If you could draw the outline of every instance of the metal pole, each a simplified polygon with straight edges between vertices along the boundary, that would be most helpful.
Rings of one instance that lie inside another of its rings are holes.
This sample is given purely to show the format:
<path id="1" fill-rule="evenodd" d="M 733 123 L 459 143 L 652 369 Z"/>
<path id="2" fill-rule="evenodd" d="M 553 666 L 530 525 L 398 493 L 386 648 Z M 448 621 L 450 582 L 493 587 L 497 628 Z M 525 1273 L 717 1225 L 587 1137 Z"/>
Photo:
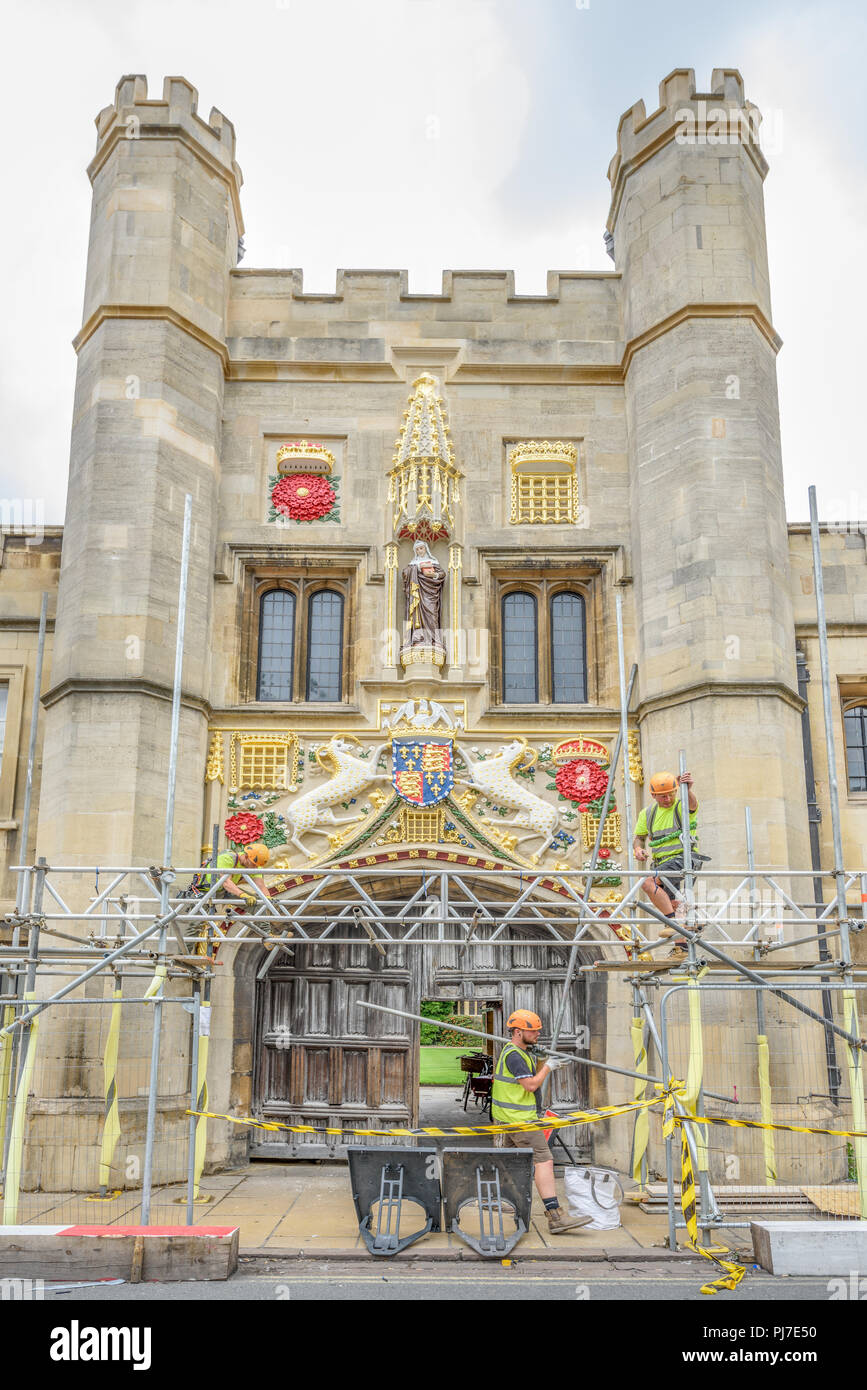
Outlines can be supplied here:
<path id="1" fill-rule="evenodd" d="M 621 725 L 613 751 L 608 785 L 603 802 L 589 869 L 585 881 L 581 902 L 585 907 L 588 902 L 594 879 L 605 821 L 611 801 L 616 770 L 623 745 L 623 729 Z M 576 940 L 571 947 L 567 969 L 557 1013 L 552 1031 L 552 1050 L 556 1047 L 577 962 L 579 946 Z M 633 663 L 625 699 L 627 708 L 630 701 L 637 676 L 637 665 Z M 631 833 L 631 827 L 627 824 L 627 833 Z"/>
<path id="2" fill-rule="evenodd" d="M 179 589 L 175 663 L 169 760 L 167 804 L 163 862 L 167 867 L 172 861 L 172 849 L 180 708 L 185 624 L 191 527 L 192 495 L 188 493 L 185 498 L 181 563 Z"/>
<path id="3" fill-rule="evenodd" d="M 192 1031 L 190 1105 L 191 1112 L 198 1109 L 198 1067 L 201 1000 L 201 982 L 197 979 L 194 984 L 194 992 L 192 1014 Z M 195 1145 L 197 1117 L 192 1113 L 189 1118 L 188 1137 L 187 1190 L 186 1218 L 188 1226 L 192 1226 L 194 1221 L 195 1173 Z"/>
<path id="4" fill-rule="evenodd" d="M 823 575 L 817 505 L 816 489 L 811 485 L 809 492 L 812 549 L 823 700 L 828 778 L 828 791 L 831 813 L 837 912 L 840 935 L 841 957 L 845 968 L 843 978 L 847 988 L 844 994 L 844 1019 L 850 1032 L 856 1032 L 859 1027 L 855 994 L 852 989 L 851 954 L 846 897 L 846 889 L 834 734 L 835 714 L 832 704 Z M 853 1129 L 863 1130 L 865 1122 L 864 1078 L 859 1047 L 849 1045 L 848 1060 Z M 861 1219 L 867 1218 L 867 1141 L 856 1140 L 855 1149 Z"/>
<path id="5" fill-rule="evenodd" d="M 7 1132 L 5 1140 L 4 1201 L 3 1222 L 8 1225 L 16 1224 L 26 1121 L 26 1113 L 30 1079 L 34 1065 L 37 1023 L 32 1023 L 20 1036 L 16 1086 L 14 1091 L 10 1090 L 10 1103 L 7 1116 Z M 38 915 L 42 907 L 44 883 L 47 861 L 41 857 L 37 862 L 33 893 L 33 909 L 30 922 L 27 968 L 24 992 L 25 1001 L 34 995 L 38 963 L 39 932 Z"/>
<path id="6" fill-rule="evenodd" d="M 838 783 L 834 737 L 835 720 L 831 697 L 829 661 L 823 575 L 820 546 L 815 486 L 810 486 L 809 496 L 812 548 L 824 716 L 829 798 L 831 812 L 834 868 L 838 915 L 841 932 L 842 960 L 848 965 L 851 960 L 847 915 Z"/>
<path id="7" fill-rule="evenodd" d="M 19 857 L 23 860 L 27 859 L 33 777 L 47 622 L 48 592 L 42 595 L 35 667 L 24 803 L 22 814 Z M 0 1041 L 0 1082 L 7 1094 L 0 1096 L 0 1114 L 2 1118 L 2 1148 L 0 1168 L 4 1177 L 12 1119 L 12 1104 L 18 1049 L 14 1040 L 5 1038 Z M 30 889 L 30 869 L 25 869 L 19 873 L 16 889 L 16 914 L 21 914 Z M 18 984 L 20 976 L 9 971 L 4 974 L 0 989 L 4 995 L 11 991 L 14 983 L 16 997 L 19 993 Z M 9 1025 L 14 1019 L 16 1009 L 12 1006 L 4 1010 L 3 1023 Z M 15 925 L 11 944 L 17 949 L 20 941 L 20 925 Z"/>
<path id="8" fill-rule="evenodd" d="M 686 919 L 691 933 L 695 932 L 695 903 L 692 852 L 691 814 L 689 806 L 690 787 L 681 780 L 679 787 L 681 814 L 681 839 L 683 854 L 684 878 L 683 884 L 686 910 Z M 718 1220 L 720 1215 L 711 1191 L 707 1171 L 706 1138 L 700 1127 L 696 1126 L 694 1150 L 701 1201 L 702 1216 Z M 690 1025 L 691 1044 L 696 1043 L 702 1054 L 701 1071 L 698 1077 L 695 1103 L 696 1113 L 703 1114 L 703 1051 L 700 996 L 701 986 L 699 980 L 694 978 L 690 985 L 696 992 L 694 1022 L 691 1004 Z M 690 934 L 688 951 L 689 963 L 694 969 L 697 963 L 696 952 L 697 936 Z M 682 778 L 687 771 L 685 750 L 679 750 L 679 773 Z M 707 1241 L 710 1228 L 702 1226 Z"/>
<path id="9" fill-rule="evenodd" d="M 745 806 L 745 825 L 747 864 L 750 871 L 749 892 L 749 917 L 751 930 L 754 924 L 755 916 L 756 881 L 753 870 L 755 866 L 751 811 L 751 807 Z M 764 999 L 761 991 L 756 991 L 757 1030 L 760 1035 L 765 1035 L 765 1014 Z M 761 960 L 760 944 L 754 937 L 754 958 L 757 962 Z"/>
<path id="10" fill-rule="evenodd" d="M 177 622 L 176 645 L 164 845 L 164 869 L 171 863 L 172 851 L 184 638 L 191 525 L 192 495 L 187 493 L 185 498 Z M 156 1117 L 158 1096 L 160 1051 L 164 984 L 162 982 L 154 1001 L 153 1035 L 146 1126 L 141 1219 L 141 1225 L 150 1225 L 150 1216 Z M 164 871 L 161 881 L 160 916 L 164 919 L 168 913 L 169 879 Z M 165 953 L 167 929 L 164 925 L 160 934 L 159 951 L 161 958 Z"/>
<path id="11" fill-rule="evenodd" d="M 20 841 L 20 856 L 24 861 L 27 857 L 32 795 L 33 776 L 35 756 L 47 622 L 48 592 L 42 596 L 33 693 L 24 804 L 22 815 Z M 23 901 L 23 884 L 20 878 L 16 898 L 16 911 L 21 912 Z"/>
<path id="12" fill-rule="evenodd" d="M 484 1033 L 450 1024 L 443 1024 L 423 1016 L 364 1001 L 355 1001 L 359 1007 L 384 1012 L 423 1023 L 449 1031 L 463 1033 L 476 1040 L 483 1038 L 506 1044 L 512 1042 L 509 1037 Z M 637 1078 L 643 1081 L 660 1082 L 661 1078 L 650 1074 L 646 1075 L 633 1070 L 620 1068 L 608 1063 L 593 1061 L 575 1054 L 565 1054 L 557 1053 L 543 1046 L 540 1050 L 563 1061 L 580 1064 L 630 1077 Z"/>
<path id="13" fill-rule="evenodd" d="M 630 871 L 634 870 L 632 801 L 629 780 L 628 731 L 628 706 L 632 691 L 627 692 L 625 665 L 622 593 L 618 587 L 616 594 L 616 611 L 620 702 L 620 736 L 623 753 L 622 762 L 623 786 L 624 795 L 622 823 L 624 827 L 627 852 L 627 866 Z M 633 939 L 637 949 L 637 935 L 633 921 Z M 634 918 L 634 913 L 631 909 L 630 915 Z"/>

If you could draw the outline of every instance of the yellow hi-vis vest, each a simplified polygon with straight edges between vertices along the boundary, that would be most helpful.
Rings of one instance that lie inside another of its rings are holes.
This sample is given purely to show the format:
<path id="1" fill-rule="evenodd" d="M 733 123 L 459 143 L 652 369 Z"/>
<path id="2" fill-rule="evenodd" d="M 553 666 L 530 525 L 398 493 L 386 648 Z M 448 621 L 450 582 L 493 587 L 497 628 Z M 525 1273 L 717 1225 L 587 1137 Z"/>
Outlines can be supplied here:
<path id="1" fill-rule="evenodd" d="M 535 1073 L 535 1067 L 530 1055 L 513 1044 L 509 1044 L 501 1052 L 496 1065 L 493 1079 L 491 1113 L 492 1121 L 499 1123 L 526 1123 L 535 1122 L 537 1115 L 535 1093 L 527 1091 L 520 1083 L 505 1067 L 505 1061 L 510 1054 L 516 1053 L 527 1062 L 531 1075 Z"/>

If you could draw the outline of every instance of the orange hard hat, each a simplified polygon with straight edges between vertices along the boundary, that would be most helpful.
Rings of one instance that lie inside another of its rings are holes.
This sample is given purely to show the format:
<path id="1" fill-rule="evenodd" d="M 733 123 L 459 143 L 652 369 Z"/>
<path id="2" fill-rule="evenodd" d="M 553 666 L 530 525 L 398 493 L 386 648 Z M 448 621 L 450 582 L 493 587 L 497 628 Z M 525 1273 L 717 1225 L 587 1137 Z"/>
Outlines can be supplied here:
<path id="1" fill-rule="evenodd" d="M 245 856 L 249 858 L 257 868 L 263 868 L 268 864 L 270 857 L 270 850 L 263 842 L 254 842 L 246 846 L 243 852 Z"/>
<path id="2" fill-rule="evenodd" d="M 510 1030 L 519 1028 L 530 1030 L 541 1030 L 542 1026 L 542 1022 L 538 1015 L 528 1010 L 520 1009 L 513 1012 L 509 1017 L 507 1021 L 507 1028 Z"/>
<path id="3" fill-rule="evenodd" d="M 651 794 L 657 795 L 675 792 L 677 788 L 677 780 L 672 773 L 665 771 L 651 777 L 649 786 Z"/>

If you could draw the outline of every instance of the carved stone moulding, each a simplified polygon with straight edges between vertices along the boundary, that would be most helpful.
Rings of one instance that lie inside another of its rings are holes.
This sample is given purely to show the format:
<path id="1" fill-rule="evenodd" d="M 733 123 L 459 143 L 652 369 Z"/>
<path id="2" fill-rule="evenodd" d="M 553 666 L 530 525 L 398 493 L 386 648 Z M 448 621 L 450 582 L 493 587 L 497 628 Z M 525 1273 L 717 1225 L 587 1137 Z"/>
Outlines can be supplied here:
<path id="1" fill-rule="evenodd" d="M 432 666 L 438 668 L 444 666 L 446 655 L 444 648 L 430 645 L 418 645 L 402 649 L 400 655 L 401 666 L 406 669 L 416 666 Z"/>

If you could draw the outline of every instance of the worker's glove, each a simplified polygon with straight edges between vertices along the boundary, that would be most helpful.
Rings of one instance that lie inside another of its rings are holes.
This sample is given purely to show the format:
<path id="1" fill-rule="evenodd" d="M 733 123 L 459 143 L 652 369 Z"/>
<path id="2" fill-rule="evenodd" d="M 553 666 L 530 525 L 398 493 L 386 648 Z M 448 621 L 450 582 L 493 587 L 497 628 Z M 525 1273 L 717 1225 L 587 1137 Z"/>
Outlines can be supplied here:
<path id="1" fill-rule="evenodd" d="M 558 1068 L 566 1064 L 565 1060 L 552 1057 L 545 1057 L 545 1065 L 553 1072 Z"/>
<path id="2" fill-rule="evenodd" d="M 255 895 L 250 895 L 244 894 L 244 906 L 248 909 L 253 907 L 257 904 L 258 900 Z"/>

